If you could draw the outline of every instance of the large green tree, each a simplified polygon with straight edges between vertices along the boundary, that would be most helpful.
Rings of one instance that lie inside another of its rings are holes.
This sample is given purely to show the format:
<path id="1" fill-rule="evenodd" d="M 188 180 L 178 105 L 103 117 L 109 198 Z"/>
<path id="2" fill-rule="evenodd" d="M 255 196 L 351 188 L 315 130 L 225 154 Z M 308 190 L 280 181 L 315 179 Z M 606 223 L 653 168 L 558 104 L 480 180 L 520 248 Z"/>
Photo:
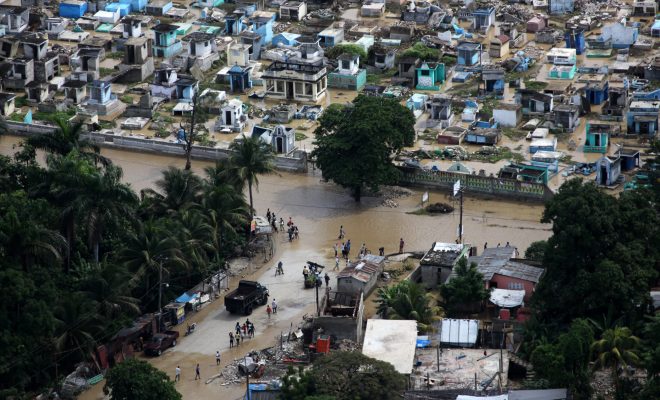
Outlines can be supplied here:
<path id="1" fill-rule="evenodd" d="M 247 184 L 249 196 L 250 216 L 255 212 L 253 200 L 253 187 L 258 188 L 259 183 L 258 176 L 261 175 L 274 173 L 273 155 L 272 150 L 269 145 L 257 137 L 247 137 L 241 140 L 232 142 L 229 149 L 233 151 L 231 158 L 231 168 L 229 173 L 234 174 L 242 181 Z"/>
<path id="2" fill-rule="evenodd" d="M 312 153 L 325 178 L 351 190 L 352 194 L 356 201 L 360 201 L 363 189 L 368 188 L 376 192 L 381 184 L 397 184 L 400 173 L 391 161 L 404 146 L 412 146 L 414 139 L 414 117 L 411 111 L 393 99 L 360 95 L 349 105 L 332 104 L 324 113 L 319 121 L 319 126 L 315 131 L 317 147 Z"/>
<path id="3" fill-rule="evenodd" d="M 405 377 L 397 372 L 391 364 L 370 358 L 358 352 L 334 352 L 317 360 L 309 371 L 300 370 L 296 372 L 291 368 L 283 380 L 282 400 L 307 400 L 311 395 L 324 396 L 331 396 L 337 400 L 374 399 L 390 400 L 401 398 L 406 382 Z"/>
<path id="4" fill-rule="evenodd" d="M 183 399 L 181 395 L 176 389 L 174 382 L 163 372 L 155 368 L 145 361 L 134 359 L 128 359 L 111 369 L 109 373 L 103 390 L 113 400 L 178 400 Z"/>
<path id="5" fill-rule="evenodd" d="M 565 324 L 577 317 L 588 317 L 599 318 L 613 308 L 616 312 L 615 319 L 621 316 L 628 318 L 642 312 L 649 301 L 649 289 L 658 275 L 658 256 L 660 249 L 659 220 L 657 211 L 644 193 L 635 191 L 623 193 L 618 199 L 603 192 L 592 183 L 584 183 L 577 178 L 563 184 L 553 199 L 547 203 L 542 222 L 551 223 L 553 234 L 548 241 L 543 261 L 546 272 L 536 289 L 533 300 L 541 318 L 551 324 Z"/>
<path id="6" fill-rule="evenodd" d="M 409 280 L 405 280 L 397 284 L 379 288 L 377 293 L 378 313 L 384 318 L 394 319 L 417 320 L 420 331 L 427 331 L 431 329 L 431 325 L 434 321 L 438 320 L 442 313 L 441 308 L 434 305 L 435 301 L 430 293 L 426 293 L 423 287 Z"/>
<path id="7" fill-rule="evenodd" d="M 467 258 L 463 257 L 458 261 L 455 272 L 449 281 L 440 287 L 440 291 L 442 295 L 444 307 L 451 316 L 456 316 L 463 312 L 471 312 L 479 309 L 483 301 L 487 300 L 489 296 L 489 291 L 485 288 L 484 277 L 478 270 L 475 262 L 468 265 Z"/>

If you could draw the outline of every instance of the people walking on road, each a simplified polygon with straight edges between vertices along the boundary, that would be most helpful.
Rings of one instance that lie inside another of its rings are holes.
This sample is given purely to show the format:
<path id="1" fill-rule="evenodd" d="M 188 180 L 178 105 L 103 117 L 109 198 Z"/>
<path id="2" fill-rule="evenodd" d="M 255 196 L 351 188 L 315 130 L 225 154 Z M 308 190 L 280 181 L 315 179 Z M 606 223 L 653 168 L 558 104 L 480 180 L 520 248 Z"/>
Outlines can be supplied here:
<path id="1" fill-rule="evenodd" d="M 342 241 L 341 248 L 340 246 L 342 258 L 346 258 L 346 250 L 345 245 Z"/>
<path id="2" fill-rule="evenodd" d="M 267 215 L 267 220 L 268 220 L 270 224 L 271 220 L 271 213 L 269 207 L 267 210 L 266 217 Z"/>
<path id="3" fill-rule="evenodd" d="M 346 255 L 346 259 L 348 259 L 350 254 L 351 244 L 351 243 L 350 239 L 348 239 L 345 246 Z"/>
<path id="4" fill-rule="evenodd" d="M 339 270 L 339 257 L 337 256 L 335 256 L 335 266 L 333 270 Z"/>
<path id="5" fill-rule="evenodd" d="M 179 365 L 178 367 L 178 364 L 175 370 L 175 382 L 181 381 L 180 380 L 181 370 Z"/>
<path id="6" fill-rule="evenodd" d="M 488 248 L 488 246 L 487 248 L 488 244 L 486 241 L 484 244 L 484 250 Z"/>
<path id="7" fill-rule="evenodd" d="M 237 334 L 235 338 L 236 340 L 236 346 L 239 346 L 240 345 L 241 337 L 239 332 L 238 336 Z"/>
<path id="8" fill-rule="evenodd" d="M 242 327 L 243 335 L 243 336 L 247 335 L 247 331 L 248 327 L 246 323 L 243 323 Z"/>
<path id="9" fill-rule="evenodd" d="M 254 324 L 250 323 L 248 327 L 248 336 L 253 339 L 255 332 Z"/>
<path id="10" fill-rule="evenodd" d="M 275 276 L 279 275 L 284 274 L 283 269 L 283 262 L 280 260 L 277 265 Z"/>
<path id="11" fill-rule="evenodd" d="M 329 275 L 326 272 L 324 276 L 326 287 L 328 287 L 330 279 Z"/>
<path id="12" fill-rule="evenodd" d="M 360 258 L 366 255 L 366 245 L 364 242 L 361 247 L 359 252 L 359 256 Z"/>
<path id="13" fill-rule="evenodd" d="M 195 371 L 195 380 L 199 379 L 201 380 L 200 372 L 200 368 L 199 363 L 197 363 Z"/>
<path id="14" fill-rule="evenodd" d="M 289 227 L 287 231 L 288 234 L 289 242 L 292 242 L 293 240 L 294 232 L 293 227 Z"/>
<path id="15" fill-rule="evenodd" d="M 236 335 L 240 335 L 241 331 L 241 327 L 240 322 L 237 322 L 235 326 L 235 329 Z"/>
<path id="16" fill-rule="evenodd" d="M 405 242 L 404 242 L 403 238 L 400 238 L 399 247 L 399 254 L 403 253 L 404 247 Z"/>
<path id="17" fill-rule="evenodd" d="M 229 332 L 230 348 L 233 348 L 234 346 L 234 336 L 233 332 Z"/>
<path id="18" fill-rule="evenodd" d="M 277 314 L 277 304 L 276 299 L 273 299 L 272 304 L 272 308 L 273 314 Z"/>
<path id="19" fill-rule="evenodd" d="M 219 351 L 216 351 L 216 357 L 215 355 L 216 361 L 216 365 L 220 365 L 221 361 L 221 356 Z"/>
<path id="20" fill-rule="evenodd" d="M 269 304 L 266 309 L 267 315 L 268 315 L 268 319 L 270 319 L 272 311 L 271 307 L 270 306 Z"/>
<path id="21" fill-rule="evenodd" d="M 344 225 L 341 225 L 339 230 L 339 234 L 338 239 L 340 240 L 344 238 L 345 236 L 345 232 L 343 226 Z"/>
<path id="22" fill-rule="evenodd" d="M 299 239 L 299 231 L 298 227 L 294 225 L 293 227 L 294 233 L 294 237 L 295 239 Z"/>
<path id="23" fill-rule="evenodd" d="M 294 224 L 292 220 L 292 217 L 289 217 L 289 219 L 287 223 L 288 228 L 289 227 L 292 227 Z"/>
<path id="24" fill-rule="evenodd" d="M 280 218 L 279 222 L 280 230 L 280 231 L 284 231 L 284 222 L 283 218 Z"/>
<path id="25" fill-rule="evenodd" d="M 385 253 L 384 251 L 384 247 L 380 247 L 379 250 L 379 256 L 383 257 Z"/>
<path id="26" fill-rule="evenodd" d="M 336 258 L 338 255 L 339 243 L 336 243 L 333 245 L 334 255 Z"/>

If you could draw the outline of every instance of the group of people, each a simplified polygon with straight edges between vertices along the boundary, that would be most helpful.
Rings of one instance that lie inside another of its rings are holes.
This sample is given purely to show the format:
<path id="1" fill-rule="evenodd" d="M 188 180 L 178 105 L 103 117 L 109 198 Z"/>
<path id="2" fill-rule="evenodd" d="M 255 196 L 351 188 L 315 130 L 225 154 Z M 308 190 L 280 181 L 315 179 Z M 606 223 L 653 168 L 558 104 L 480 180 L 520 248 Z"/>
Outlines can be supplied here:
<path id="1" fill-rule="evenodd" d="M 235 332 L 229 332 L 230 348 L 234 347 L 234 342 L 238 347 L 241 341 L 246 337 L 253 338 L 255 333 L 255 328 L 253 323 L 248 318 L 241 326 L 240 322 L 236 322 L 235 328 Z"/>
<path id="2" fill-rule="evenodd" d="M 278 232 L 278 223 L 277 218 L 274 212 L 271 212 L 269 208 L 267 210 L 266 216 L 269 223 L 272 227 L 274 232 Z M 279 231 L 283 231 L 284 229 L 284 222 L 283 218 L 279 218 Z"/>
<path id="3" fill-rule="evenodd" d="M 333 248 L 334 248 L 335 258 L 337 258 L 340 251 L 341 253 L 341 257 L 346 260 L 348 260 L 349 255 L 351 247 L 351 241 L 349 238 L 345 243 L 343 241 L 340 246 L 339 242 L 335 244 Z"/>
<path id="4" fill-rule="evenodd" d="M 271 314 L 277 314 L 277 304 L 276 299 L 273 299 L 271 304 L 272 304 L 272 308 L 271 305 L 268 305 L 267 304 L 266 310 L 268 317 L 270 320 Z"/>
<path id="5" fill-rule="evenodd" d="M 180 381 L 181 377 L 181 369 L 179 365 L 175 368 L 175 377 L 174 382 L 176 382 Z M 201 380 L 200 367 L 199 363 L 197 363 L 195 369 L 195 376 L 194 380 Z M 220 355 L 219 351 L 216 351 L 216 365 L 220 365 Z"/>
<path id="6" fill-rule="evenodd" d="M 294 239 L 299 239 L 299 230 L 297 226 L 293 222 L 291 217 L 289 217 L 289 221 L 287 223 L 287 230 L 288 236 L 290 243 Z"/>

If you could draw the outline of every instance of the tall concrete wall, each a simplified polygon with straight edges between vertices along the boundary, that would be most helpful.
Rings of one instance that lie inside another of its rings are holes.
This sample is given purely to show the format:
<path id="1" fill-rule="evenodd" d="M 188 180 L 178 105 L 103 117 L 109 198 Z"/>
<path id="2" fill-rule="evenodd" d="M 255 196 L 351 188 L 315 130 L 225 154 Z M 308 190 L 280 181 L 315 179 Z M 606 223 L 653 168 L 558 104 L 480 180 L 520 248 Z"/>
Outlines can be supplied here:
<path id="1" fill-rule="evenodd" d="M 185 156 L 184 147 L 180 144 L 136 137 L 114 135 L 104 133 L 90 132 L 83 135 L 102 147 L 124 150 L 176 156 Z M 277 155 L 274 159 L 275 169 L 290 172 L 307 172 L 307 154 L 299 149 L 287 155 Z M 26 124 L 17 122 L 7 121 L 10 134 L 21 136 L 28 136 L 36 134 L 53 133 L 56 128 L 50 125 L 34 124 Z M 192 155 L 193 159 L 216 161 L 229 158 L 231 154 L 231 150 L 200 146 L 193 146 Z"/>

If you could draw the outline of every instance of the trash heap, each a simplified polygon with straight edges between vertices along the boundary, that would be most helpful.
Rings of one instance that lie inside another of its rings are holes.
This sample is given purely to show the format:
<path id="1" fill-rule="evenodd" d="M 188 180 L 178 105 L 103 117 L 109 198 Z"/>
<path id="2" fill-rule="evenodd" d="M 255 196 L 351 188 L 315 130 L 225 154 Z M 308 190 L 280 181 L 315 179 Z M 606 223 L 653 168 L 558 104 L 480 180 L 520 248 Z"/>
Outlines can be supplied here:
<path id="1" fill-rule="evenodd" d="M 301 340 L 295 341 L 284 342 L 280 345 L 259 350 L 254 350 L 249 352 L 242 358 L 236 359 L 221 370 L 220 373 L 210 378 L 206 383 L 210 383 L 216 381 L 222 386 L 244 383 L 247 375 L 252 379 L 264 380 L 267 381 L 281 378 L 286 372 L 292 360 L 306 360 L 307 356 L 304 353 Z M 244 344 L 249 346 L 249 342 L 244 342 Z"/>
<path id="2" fill-rule="evenodd" d="M 396 186 L 389 186 L 381 188 L 381 192 L 383 199 L 381 205 L 392 208 L 398 208 L 399 204 L 395 199 L 408 197 L 408 196 L 412 195 L 412 191 L 408 189 L 402 187 Z"/>

